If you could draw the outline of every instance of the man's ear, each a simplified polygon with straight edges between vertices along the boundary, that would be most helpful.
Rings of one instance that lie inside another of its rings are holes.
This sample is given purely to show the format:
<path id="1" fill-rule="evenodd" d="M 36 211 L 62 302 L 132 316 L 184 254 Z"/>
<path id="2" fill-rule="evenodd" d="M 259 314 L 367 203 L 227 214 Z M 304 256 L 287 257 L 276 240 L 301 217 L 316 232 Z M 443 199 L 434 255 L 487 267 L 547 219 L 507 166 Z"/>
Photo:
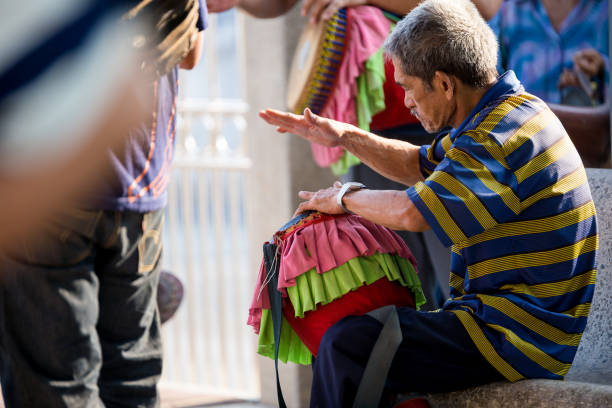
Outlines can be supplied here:
<path id="1" fill-rule="evenodd" d="M 456 89 L 456 82 L 454 77 L 444 72 L 440 71 L 436 71 L 433 78 L 432 83 L 434 86 L 443 92 L 448 100 L 450 100 L 454 97 L 454 93 Z"/>

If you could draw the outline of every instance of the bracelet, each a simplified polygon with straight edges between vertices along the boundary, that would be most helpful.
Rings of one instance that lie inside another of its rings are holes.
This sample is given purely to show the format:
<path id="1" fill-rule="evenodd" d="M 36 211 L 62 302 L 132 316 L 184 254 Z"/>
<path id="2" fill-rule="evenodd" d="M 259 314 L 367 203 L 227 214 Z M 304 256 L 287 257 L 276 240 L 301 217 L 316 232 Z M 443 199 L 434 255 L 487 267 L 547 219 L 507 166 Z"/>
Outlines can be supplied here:
<path id="1" fill-rule="evenodd" d="M 345 213 L 354 214 L 344 206 L 342 200 L 344 196 L 347 192 L 362 189 L 367 187 L 363 184 L 358 182 L 348 182 L 343 184 L 341 188 L 336 197 L 337 204 Z"/>

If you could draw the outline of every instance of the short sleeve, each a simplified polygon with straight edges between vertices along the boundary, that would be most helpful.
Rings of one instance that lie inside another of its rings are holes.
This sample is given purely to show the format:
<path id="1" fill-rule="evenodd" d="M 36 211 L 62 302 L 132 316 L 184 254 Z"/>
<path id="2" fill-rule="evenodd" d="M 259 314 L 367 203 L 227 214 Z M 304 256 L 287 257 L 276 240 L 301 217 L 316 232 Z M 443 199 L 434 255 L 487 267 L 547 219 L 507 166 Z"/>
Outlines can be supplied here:
<path id="1" fill-rule="evenodd" d="M 451 246 L 513 218 L 520 212 L 520 200 L 515 193 L 516 185 L 514 174 L 504 163 L 495 159 L 500 155 L 490 153 L 499 150 L 499 146 L 490 139 L 475 141 L 469 136 L 462 134 L 448 150 L 440 162 L 425 180 L 417 183 L 406 191 L 408 196 L 446 247 Z"/>
<path id="2" fill-rule="evenodd" d="M 450 133 L 446 131 L 444 131 L 437 135 L 431 145 L 424 145 L 420 146 L 419 155 L 420 170 L 424 178 L 428 177 L 440 163 L 446 152 L 451 146 Z"/>

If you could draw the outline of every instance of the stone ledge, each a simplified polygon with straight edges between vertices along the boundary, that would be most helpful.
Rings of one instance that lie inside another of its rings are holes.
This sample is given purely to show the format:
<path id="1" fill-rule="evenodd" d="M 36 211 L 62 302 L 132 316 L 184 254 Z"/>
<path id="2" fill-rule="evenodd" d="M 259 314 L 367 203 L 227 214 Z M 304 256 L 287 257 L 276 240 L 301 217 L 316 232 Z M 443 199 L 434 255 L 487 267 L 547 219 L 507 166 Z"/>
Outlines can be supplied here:
<path id="1" fill-rule="evenodd" d="M 612 407 L 612 385 L 585 383 L 574 381 L 562 381 L 539 379 L 533 379 L 511 383 L 499 382 L 455 392 L 430 395 L 431 406 L 435 408 L 502 408 L 535 408 L 592 407 L 596 408 L 605 407 Z"/>

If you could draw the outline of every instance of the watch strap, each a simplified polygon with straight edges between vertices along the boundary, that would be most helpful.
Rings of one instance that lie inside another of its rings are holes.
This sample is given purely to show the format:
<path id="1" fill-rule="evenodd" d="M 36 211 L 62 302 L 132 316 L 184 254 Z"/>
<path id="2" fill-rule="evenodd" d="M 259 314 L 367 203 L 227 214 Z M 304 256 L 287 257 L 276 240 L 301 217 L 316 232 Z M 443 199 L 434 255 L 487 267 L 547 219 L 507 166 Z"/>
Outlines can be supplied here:
<path id="1" fill-rule="evenodd" d="M 352 214 L 352 212 L 345 207 L 342 201 L 343 197 L 347 192 L 362 189 L 366 187 L 364 184 L 357 182 L 348 182 L 343 184 L 340 190 L 336 196 L 336 200 L 338 205 L 343 211 L 347 213 Z"/>

